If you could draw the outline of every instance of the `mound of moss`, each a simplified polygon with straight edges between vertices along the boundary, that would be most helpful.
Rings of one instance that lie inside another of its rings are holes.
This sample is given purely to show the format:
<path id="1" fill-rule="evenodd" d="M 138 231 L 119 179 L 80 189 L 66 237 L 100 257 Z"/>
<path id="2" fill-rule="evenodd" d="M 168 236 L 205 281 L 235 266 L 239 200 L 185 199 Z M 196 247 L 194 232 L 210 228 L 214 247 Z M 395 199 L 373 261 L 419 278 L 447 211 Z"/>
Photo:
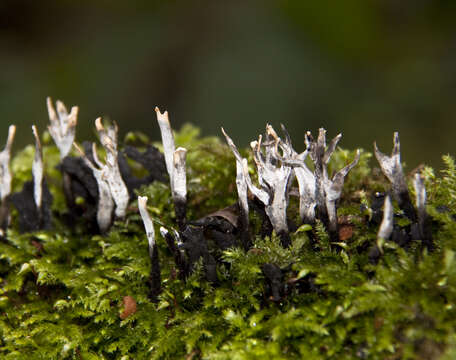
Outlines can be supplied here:
<path id="1" fill-rule="evenodd" d="M 284 247 L 275 232 L 264 237 L 262 212 L 250 211 L 251 246 L 220 246 L 205 228 L 208 252 L 216 262 L 215 278 L 208 279 L 207 265 L 202 257 L 197 259 L 186 276 L 181 276 L 172 251 L 158 230 L 161 226 L 171 230 L 178 227 L 170 188 L 166 181 L 153 181 L 134 190 L 134 196 L 149 196 L 148 210 L 156 227 L 156 247 L 160 258 L 161 281 L 159 294 L 150 297 L 151 266 L 146 235 L 136 200 L 130 201 L 125 218 L 103 233 L 94 230 L 83 217 L 69 217 L 68 202 L 64 194 L 59 152 L 46 132 L 42 137 L 46 179 L 52 199 L 52 223 L 49 229 L 22 232 L 19 224 L 20 212 L 12 206 L 8 229 L 0 241 L 0 358 L 8 359 L 275 359 L 456 359 L 456 165 L 450 156 L 443 157 L 447 169 L 439 177 L 427 166 L 422 171 L 427 192 L 427 212 L 431 220 L 433 246 L 431 250 L 416 239 L 403 244 L 397 241 L 377 239 L 380 224 L 373 221 L 379 194 L 389 191 L 390 185 L 369 152 L 362 151 L 359 162 L 347 178 L 338 207 L 338 233 L 336 242 L 320 219 L 313 224 L 300 224 L 298 197 L 291 194 L 287 212 L 290 223 L 290 246 Z M 185 126 L 176 134 L 175 143 L 187 149 L 187 219 L 197 222 L 218 211 L 224 217 L 236 216 L 233 206 L 237 202 L 236 183 L 236 162 L 228 146 L 216 137 L 200 138 L 195 127 Z M 19 192 L 30 178 L 34 146 L 28 146 L 12 158 L 13 192 Z M 337 149 L 329 165 L 330 170 L 342 168 L 354 158 L 355 152 Z M 396 227 L 400 233 L 410 231 L 411 222 L 393 201 Z M 150 141 L 143 135 L 130 133 L 120 147 L 133 144 L 144 150 Z M 127 159 L 132 172 L 140 178 L 146 172 L 137 162 Z M 88 199 L 76 198 L 73 203 L 81 205 Z M 373 261 L 372 248 L 378 253 Z"/>

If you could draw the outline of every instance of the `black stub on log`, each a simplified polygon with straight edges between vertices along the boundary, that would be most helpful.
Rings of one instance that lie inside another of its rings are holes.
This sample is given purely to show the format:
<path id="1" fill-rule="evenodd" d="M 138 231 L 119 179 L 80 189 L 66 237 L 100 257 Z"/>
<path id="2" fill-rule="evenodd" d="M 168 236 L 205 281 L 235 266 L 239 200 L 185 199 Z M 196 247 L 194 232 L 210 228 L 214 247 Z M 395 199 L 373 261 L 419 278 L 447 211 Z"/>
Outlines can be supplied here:
<path id="1" fill-rule="evenodd" d="M 186 251 L 188 258 L 190 270 L 191 271 L 195 263 L 201 258 L 202 258 L 206 274 L 207 281 L 214 283 L 217 281 L 216 266 L 216 262 L 213 256 L 209 252 L 206 240 L 204 236 L 204 232 L 203 228 L 194 227 L 190 226 L 186 226 L 184 231 L 181 232 L 181 235 L 184 242 L 182 248 Z"/>
<path id="2" fill-rule="evenodd" d="M 378 225 L 382 222 L 383 214 L 383 208 L 386 194 L 382 192 L 375 192 L 372 197 L 371 209 L 372 211 L 370 222 L 373 225 Z"/>
<path id="3" fill-rule="evenodd" d="M 196 221 L 190 222 L 189 225 L 193 225 L 203 227 L 205 236 L 207 240 L 213 240 L 217 249 L 223 251 L 229 248 L 236 247 L 239 245 L 236 234 L 238 233 L 237 224 L 239 219 L 236 213 L 234 213 L 234 209 L 237 209 L 237 205 L 225 208 Z"/>
<path id="4" fill-rule="evenodd" d="M 371 246 L 368 253 L 368 258 L 370 263 L 374 265 L 376 265 L 379 261 L 381 256 L 381 252 L 379 248 L 376 244 L 375 244 Z"/>
<path id="5" fill-rule="evenodd" d="M 1 201 L 0 206 L 0 240 L 4 238 L 6 234 L 9 223 L 10 211 L 9 213 L 10 196 L 7 196 Z"/>
<path id="6" fill-rule="evenodd" d="M 68 222 L 72 224 L 82 218 L 90 230 L 97 231 L 98 227 L 96 219 L 98 198 L 99 196 L 97 182 L 92 171 L 85 163 L 82 157 L 74 157 L 66 156 L 58 167 L 64 176 L 64 180 L 69 182 L 65 188 L 65 196 L 68 208 Z M 90 159 L 92 156 L 91 143 L 85 142 L 83 143 L 86 155 Z M 82 203 L 78 203 L 78 199 L 83 199 Z"/>
<path id="7" fill-rule="evenodd" d="M 284 232 L 280 232 L 278 235 L 280 239 L 281 244 L 284 248 L 288 248 L 291 244 L 291 240 L 290 236 L 288 232 L 282 231 Z"/>
<path id="8" fill-rule="evenodd" d="M 122 178 L 128 189 L 130 199 L 135 198 L 135 190 L 154 181 L 167 182 L 166 168 L 163 154 L 161 154 L 157 148 L 150 146 L 143 152 L 131 146 L 126 146 L 123 152 L 118 152 L 118 163 Z M 133 174 L 127 160 L 126 156 L 131 159 L 140 164 L 143 168 L 147 170 L 148 174 L 140 179 Z"/>
<path id="9" fill-rule="evenodd" d="M 155 147 L 150 145 L 146 149 L 143 153 L 134 147 L 130 146 L 125 146 L 124 151 L 125 155 L 129 158 L 142 165 L 150 174 L 145 178 L 150 182 L 154 181 L 167 182 L 168 180 L 167 171 L 163 154 Z"/>
<path id="10" fill-rule="evenodd" d="M 410 243 L 411 237 L 408 232 L 407 229 L 401 227 L 397 225 L 394 225 L 393 231 L 391 236 L 391 240 L 396 243 L 401 247 L 404 248 L 408 247 L 409 243 Z M 413 229 L 413 224 L 412 227 Z"/>
<path id="11" fill-rule="evenodd" d="M 260 217 L 262 221 L 260 233 L 261 237 L 270 237 L 272 234 L 273 228 L 271 223 L 265 211 L 265 208 L 263 204 L 255 197 L 253 200 L 249 200 L 249 207 L 251 207 Z"/>
<path id="12" fill-rule="evenodd" d="M 158 249 L 156 244 L 153 244 L 152 254 L 150 258 L 151 260 L 151 269 L 149 278 L 148 282 L 149 290 L 149 299 L 154 302 L 158 302 L 158 296 L 161 292 L 161 272 L 158 253 Z"/>
<path id="13" fill-rule="evenodd" d="M 184 231 L 186 230 L 188 226 L 186 224 L 186 215 L 187 203 L 185 198 L 183 198 L 176 196 L 174 199 L 174 205 L 176 217 L 176 221 L 179 229 L 180 231 Z"/>
<path id="14" fill-rule="evenodd" d="M 186 260 L 184 255 L 178 247 L 175 239 L 168 230 L 162 233 L 167 244 L 168 248 L 172 255 L 177 268 L 179 271 L 179 275 L 178 273 L 179 278 L 183 280 L 187 278 L 189 274 L 189 266 Z"/>
<path id="15" fill-rule="evenodd" d="M 262 271 L 264 275 L 269 289 L 268 289 L 267 293 L 269 293 L 270 299 L 275 302 L 279 302 L 281 299 L 283 294 L 284 288 L 282 270 L 278 266 L 274 264 L 267 263 L 262 266 Z"/>
<path id="16" fill-rule="evenodd" d="M 406 217 L 413 222 L 417 222 L 417 214 L 409 195 L 408 189 L 406 190 L 400 190 L 402 191 L 397 190 L 395 193 L 396 195 L 395 197 L 401 210 L 402 209 Z M 393 186 L 393 190 L 394 192 L 394 188 Z"/>
<path id="17" fill-rule="evenodd" d="M 34 181 L 29 181 L 24 184 L 22 191 L 11 195 L 11 201 L 18 211 L 19 217 L 19 228 L 22 233 L 50 229 L 52 225 L 52 216 L 51 207 L 53 198 L 48 188 L 46 180 L 43 178 L 42 187 L 42 201 L 41 206 L 38 210 L 34 200 Z"/>

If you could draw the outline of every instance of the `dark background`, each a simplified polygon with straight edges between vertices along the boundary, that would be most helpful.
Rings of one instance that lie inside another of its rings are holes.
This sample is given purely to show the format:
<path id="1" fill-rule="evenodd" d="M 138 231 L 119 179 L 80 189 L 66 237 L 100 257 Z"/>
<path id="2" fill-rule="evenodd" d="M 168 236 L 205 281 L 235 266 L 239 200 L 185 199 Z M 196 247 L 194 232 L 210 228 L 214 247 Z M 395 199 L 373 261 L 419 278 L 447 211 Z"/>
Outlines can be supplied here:
<path id="1" fill-rule="evenodd" d="M 393 131 L 400 131 L 403 157 L 409 170 L 423 162 L 440 169 L 442 154 L 455 152 L 456 112 L 456 0 L 382 0 L 257 1 L 245 0 L 215 1 L 211 0 L 191 1 L 50 1 L 0 0 L 0 141 L 5 141 L 8 124 L 14 123 L 19 126 L 15 150 L 33 141 L 30 126 L 35 122 L 43 132 L 47 123 L 46 96 L 62 100 L 69 106 L 79 104 L 80 111 L 77 140 L 94 138 L 93 123 L 97 116 L 108 116 L 118 122 L 122 133 L 132 130 L 141 130 L 155 140 L 160 139 L 153 109 L 155 105 L 169 110 L 173 127 L 178 128 L 187 121 L 201 127 L 203 135 L 219 135 L 222 124 L 238 145 L 245 146 L 263 130 L 266 121 L 278 126 L 282 121 L 289 128 L 298 150 L 303 150 L 303 131 L 325 127 L 331 137 L 341 131 L 344 135 L 340 146 L 348 148 L 362 147 L 371 151 L 375 139 L 384 152 L 390 153 Z"/>

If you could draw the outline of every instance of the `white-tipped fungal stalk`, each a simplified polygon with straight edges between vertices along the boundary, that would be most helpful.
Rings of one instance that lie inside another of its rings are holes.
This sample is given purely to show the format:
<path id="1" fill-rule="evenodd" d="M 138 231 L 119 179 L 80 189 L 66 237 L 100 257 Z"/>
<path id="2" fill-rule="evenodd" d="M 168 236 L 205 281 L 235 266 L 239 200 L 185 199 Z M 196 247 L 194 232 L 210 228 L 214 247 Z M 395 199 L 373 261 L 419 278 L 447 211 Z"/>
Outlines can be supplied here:
<path id="1" fill-rule="evenodd" d="M 169 120 L 168 112 L 161 113 L 157 106 L 155 109 L 158 123 L 160 128 L 164 152 L 165 161 L 170 180 L 170 185 L 173 199 L 175 206 L 176 216 L 180 227 L 182 227 L 185 222 L 186 214 L 186 198 L 187 194 L 186 177 L 186 157 L 187 149 L 180 147 L 176 149 L 173 134 Z"/>
<path id="2" fill-rule="evenodd" d="M 360 158 L 360 152 L 358 149 L 356 155 L 352 163 L 351 163 L 335 173 L 332 179 L 329 179 L 326 172 L 326 177 L 324 180 L 324 186 L 326 207 L 328 215 L 329 225 L 329 231 L 337 231 L 337 221 L 336 202 L 340 197 L 342 193 L 345 178 L 351 169 L 356 166 Z"/>
<path id="3" fill-rule="evenodd" d="M 416 221 L 416 213 L 411 202 L 410 197 L 401 162 L 400 147 L 400 142 L 398 133 L 394 132 L 394 144 L 391 156 L 388 156 L 379 151 L 376 142 L 374 145 L 375 155 L 379 163 L 383 173 L 391 183 L 394 197 L 398 203 L 399 207 L 403 210 L 406 216 L 412 221 Z"/>
<path id="4" fill-rule="evenodd" d="M 148 282 L 149 286 L 149 296 L 152 301 L 157 301 L 157 297 L 161 291 L 161 273 L 157 246 L 155 240 L 155 233 L 153 223 L 147 210 L 147 202 L 148 198 L 139 196 L 138 199 L 138 206 L 144 225 L 148 240 L 149 248 L 149 254 L 151 262 L 151 270 L 149 280 Z"/>
<path id="5" fill-rule="evenodd" d="M 423 177 L 418 173 L 416 173 L 413 181 L 416 197 L 416 206 L 418 214 L 418 221 L 423 220 L 426 216 L 426 207 L 425 209 L 426 201 L 426 191 L 424 183 L 424 177 Z"/>
<path id="6" fill-rule="evenodd" d="M 101 118 L 97 118 L 95 124 L 100 137 L 100 141 L 105 149 L 106 153 L 105 166 L 99 162 L 97 165 L 102 169 L 103 177 L 109 185 L 110 191 L 116 205 L 115 214 L 117 218 L 124 218 L 126 214 L 126 210 L 129 202 L 129 196 L 128 189 L 123 180 L 120 171 L 117 158 L 118 158 L 117 141 L 118 128 L 116 124 L 109 126 L 105 129 L 101 122 Z"/>
<path id="7" fill-rule="evenodd" d="M 183 243 L 177 230 L 173 230 L 173 234 L 171 235 L 170 233 L 165 227 L 161 226 L 160 229 L 160 233 L 163 238 L 164 238 L 169 235 L 173 236 L 176 240 L 177 245 L 180 249 L 182 247 Z M 184 253 L 183 249 L 182 251 L 181 249 L 182 253 Z"/>
<path id="8" fill-rule="evenodd" d="M 74 142 L 77 122 L 78 110 L 77 106 L 72 106 L 70 113 L 68 113 L 67 109 L 61 101 L 57 100 L 56 105 L 57 113 L 52 103 L 52 99 L 48 96 L 47 101 L 47 107 L 50 121 L 50 125 L 48 127 L 49 132 L 60 152 L 60 158 L 63 159 L 68 155 Z"/>
<path id="9" fill-rule="evenodd" d="M 306 142 L 309 142 L 310 151 L 309 155 L 313 162 L 315 167 L 314 173 L 315 177 L 315 190 L 316 204 L 320 218 L 324 218 L 328 216 L 326 206 L 325 182 L 328 178 L 327 168 L 330 158 L 336 147 L 341 137 L 341 134 L 337 135 L 331 142 L 326 150 L 326 130 L 320 127 L 317 141 L 314 141 L 309 131 L 306 134 Z"/>
<path id="10" fill-rule="evenodd" d="M 379 151 L 376 143 L 374 143 L 375 155 L 381 167 L 383 173 L 394 186 L 401 188 L 406 187 L 405 178 L 403 172 L 401 161 L 400 150 L 400 142 L 398 132 L 395 132 L 393 139 L 393 149 L 390 157 Z"/>
<path id="11" fill-rule="evenodd" d="M 354 161 L 340 170 L 333 175 L 332 180 L 329 176 L 327 168 L 330 159 L 336 148 L 336 147 L 342 136 L 343 135 L 339 134 L 331 140 L 330 144 L 326 148 L 326 130 L 320 127 L 317 141 L 314 141 L 310 133 L 306 132 L 306 143 L 308 144 L 309 154 L 315 166 L 314 177 L 315 175 L 315 195 L 316 205 L 320 219 L 325 220 L 327 218 L 329 230 L 333 235 L 337 233 L 337 215 L 336 204 L 342 193 L 345 178 L 349 172 L 358 162 L 360 158 L 360 152 L 358 149 Z"/>
<path id="12" fill-rule="evenodd" d="M 184 147 L 179 147 L 174 151 L 173 158 L 173 179 L 172 196 L 182 202 L 186 201 L 187 190 L 186 183 L 186 157 L 187 151 Z"/>
<path id="13" fill-rule="evenodd" d="M 149 254 L 152 259 L 155 243 L 155 233 L 153 223 L 151 218 L 147 210 L 147 205 L 148 197 L 144 197 L 138 196 L 138 208 L 143 222 L 147 237 L 149 246 Z"/>
<path id="14" fill-rule="evenodd" d="M 169 119 L 168 112 L 161 113 L 158 107 L 155 107 L 156 114 L 161 133 L 163 147 L 164 149 L 164 154 L 166 166 L 169 175 L 171 184 L 173 183 L 171 179 L 173 172 L 173 165 L 175 146 L 173 133 L 170 124 Z"/>
<path id="15" fill-rule="evenodd" d="M 316 204 L 315 195 L 315 174 L 306 166 L 305 161 L 309 153 L 309 148 L 310 144 L 306 142 L 307 147 L 305 151 L 300 154 L 296 152 L 292 146 L 291 139 L 284 125 L 281 125 L 283 131 L 285 135 L 285 140 L 280 139 L 270 125 L 267 126 L 272 136 L 276 139 L 276 144 L 282 149 L 282 155 L 279 154 L 277 145 L 275 151 L 275 157 L 280 161 L 288 165 L 293 167 L 293 171 L 298 183 L 300 203 L 299 208 L 300 217 L 303 223 L 308 223 L 312 224 L 315 220 L 315 208 Z"/>
<path id="16" fill-rule="evenodd" d="M 112 224 L 112 216 L 115 204 L 113 200 L 108 182 L 105 180 L 104 171 L 104 165 L 99 161 L 96 150 L 95 144 L 93 144 L 92 151 L 93 157 L 96 165 L 88 158 L 80 147 L 75 142 L 74 144 L 75 148 L 79 151 L 86 165 L 91 169 L 95 179 L 96 179 L 98 190 L 97 219 L 97 223 L 99 228 L 102 233 L 106 232 Z"/>
<path id="17" fill-rule="evenodd" d="M 377 237 L 384 240 L 389 239 L 393 231 L 393 208 L 391 200 L 389 195 L 388 194 L 385 198 L 384 202 L 383 211 L 383 216 L 381 224 L 379 228 L 378 234 Z"/>
<path id="18" fill-rule="evenodd" d="M 42 187 L 44 174 L 44 170 L 42 150 L 41 144 L 39 136 L 37 129 L 34 124 L 32 127 L 33 134 L 35 138 L 35 153 L 33 162 L 32 166 L 32 170 L 34 186 L 34 199 L 36 207 L 40 211 L 42 203 Z"/>
<path id="19" fill-rule="evenodd" d="M 236 183 L 239 201 L 238 202 L 240 210 L 240 224 L 242 227 L 241 231 L 248 232 L 249 220 L 248 190 L 246 179 L 244 174 L 243 165 L 243 160 L 232 140 L 226 133 L 222 127 L 221 129 L 230 148 L 235 156 L 236 160 Z M 245 238 L 246 242 L 250 239 Z M 243 244 L 247 247 L 248 247 L 248 244 Z"/>
<path id="20" fill-rule="evenodd" d="M 429 217 L 426 210 L 426 191 L 424 181 L 424 177 L 417 173 L 416 173 L 413 181 L 416 197 L 416 201 L 417 215 L 419 235 L 420 238 L 427 247 L 428 249 L 432 250 L 433 247 L 432 238 L 431 224 L 429 222 Z"/>
<path id="21" fill-rule="evenodd" d="M 3 202 L 6 197 L 11 193 L 11 188 L 12 176 L 10 166 L 11 150 L 15 135 L 16 129 L 15 125 L 9 125 L 8 136 L 5 147 L 0 153 L 0 200 Z"/>
<path id="22" fill-rule="evenodd" d="M 262 141 L 262 136 L 260 135 L 258 141 L 254 141 L 250 144 L 253 152 L 254 160 L 256 164 L 260 189 L 252 183 L 248 170 L 247 160 L 241 158 L 238 151 L 233 151 L 235 145 L 231 145 L 232 141 L 228 141 L 237 161 L 242 163 L 243 174 L 249 190 L 265 205 L 265 211 L 276 233 L 282 238 L 282 242 L 284 246 L 289 246 L 289 239 L 286 212 L 288 204 L 288 183 L 292 172 L 292 168 L 284 163 L 277 165 L 273 154 L 276 143 L 271 139 L 271 134 L 267 133 L 267 142 L 263 145 L 265 149 L 265 153 L 261 151 Z"/>

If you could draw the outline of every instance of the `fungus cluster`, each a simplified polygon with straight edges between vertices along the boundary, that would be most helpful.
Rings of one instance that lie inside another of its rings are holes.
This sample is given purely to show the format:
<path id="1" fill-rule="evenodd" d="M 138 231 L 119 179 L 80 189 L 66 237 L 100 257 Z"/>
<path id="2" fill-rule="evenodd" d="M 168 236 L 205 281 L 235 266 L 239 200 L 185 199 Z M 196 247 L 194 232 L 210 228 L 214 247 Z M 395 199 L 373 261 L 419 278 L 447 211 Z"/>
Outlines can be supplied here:
<path id="1" fill-rule="evenodd" d="M 237 184 L 238 192 L 240 196 L 240 203 L 245 203 L 246 194 L 245 187 L 264 205 L 266 213 L 275 231 L 280 237 L 284 246 L 288 247 L 290 243 L 287 214 L 287 209 L 289 198 L 290 184 L 295 177 L 299 186 L 300 216 L 303 223 L 313 224 L 316 218 L 322 220 L 336 240 L 337 236 L 337 214 L 336 205 L 341 195 L 345 178 L 349 171 L 358 163 L 360 155 L 359 150 L 353 162 L 334 174 L 332 178 L 328 175 L 327 165 L 342 135 L 335 137 L 326 150 L 326 133 L 325 129 L 320 129 L 318 139 L 314 140 L 308 131 L 305 136 L 306 149 L 303 153 L 299 154 L 293 149 L 290 136 L 282 124 L 282 128 L 285 135 L 285 141 L 280 138 L 271 125 L 267 125 L 264 143 L 261 136 L 250 144 L 257 171 L 259 187 L 253 184 L 248 171 L 247 160 L 242 157 L 230 137 L 222 130 L 236 159 L 238 171 Z M 314 172 L 308 168 L 305 161 L 309 154 L 314 164 Z M 248 207 L 244 204 L 243 211 L 248 214 Z"/>
<path id="2" fill-rule="evenodd" d="M 95 143 L 84 143 L 80 147 L 75 141 L 78 107 L 73 107 L 69 113 L 61 101 L 56 102 L 56 111 L 49 97 L 47 101 L 50 124 L 48 129 L 60 153 L 63 186 L 70 219 L 81 217 L 94 223 L 94 228 L 101 233 L 107 233 L 116 219 L 124 219 L 129 211 L 128 205 L 138 187 L 156 180 L 165 181 L 167 171 L 175 213 L 176 226 L 160 227 L 160 233 L 173 257 L 180 278 L 184 280 L 189 276 L 197 262 L 202 261 L 208 282 L 217 283 L 217 264 L 223 260 L 216 254 L 240 245 L 246 251 L 252 248 L 254 234 L 249 219 L 251 209 L 263 219 L 262 236 L 270 236 L 275 232 L 284 248 L 290 247 L 295 226 L 288 213 L 293 183 L 297 182 L 299 198 L 299 217 L 302 224 L 315 225 L 318 219 L 329 232 L 331 244 L 340 244 L 337 207 L 342 195 L 345 178 L 361 159 L 359 149 L 352 161 L 331 175 L 328 169 L 330 160 L 341 138 L 341 133 L 326 143 L 326 130 L 321 128 L 315 140 L 309 131 L 304 134 L 305 151 L 299 153 L 294 148 L 289 134 L 282 124 L 283 139 L 279 136 L 271 125 L 266 125 L 265 133 L 250 143 L 258 184 L 251 179 L 248 162 L 222 127 L 222 132 L 235 159 L 236 167 L 235 181 L 238 197 L 236 204 L 196 220 L 187 219 L 187 197 L 186 148 L 176 146 L 167 111 L 161 113 L 159 109 L 155 109 L 162 140 L 164 155 L 150 145 L 143 152 L 131 146 L 119 149 L 117 124 L 103 125 L 101 118 L 96 119 L 95 123 L 104 156 L 101 160 Z M 392 240 L 406 247 L 410 240 L 420 240 L 429 250 L 433 249 L 429 217 L 426 211 L 426 191 L 423 177 L 417 173 L 413 182 L 416 198 L 415 207 L 412 203 L 400 158 L 399 135 L 395 133 L 391 157 L 381 153 L 375 144 L 375 155 L 384 174 L 391 184 L 391 193 L 379 194 L 372 205 L 370 223 L 378 227 L 378 242 L 371 247 L 370 260 L 377 261 L 382 252 L 381 241 Z M 5 236 L 9 221 L 8 200 L 19 210 L 20 229 L 24 232 L 47 229 L 52 226 L 51 197 L 45 178 L 41 143 L 36 126 L 32 127 L 35 143 L 35 153 L 32 168 L 33 180 L 25 183 L 21 192 L 11 194 L 11 173 L 9 165 L 15 127 L 10 125 L 6 147 L 0 154 L 0 189 L 1 209 L 0 213 L 1 237 Z M 148 197 L 138 196 L 137 203 L 148 241 L 151 266 L 149 282 L 150 298 L 155 301 L 161 291 L 161 276 L 159 256 L 153 221 L 147 210 Z M 263 274 L 269 283 L 274 301 L 279 301 L 282 291 L 282 270 L 275 264 L 263 264 Z M 143 178 L 135 178 L 128 164 L 126 157 L 141 164 L 149 174 Z M 411 222 L 408 228 L 400 227 L 396 219 L 400 216 L 404 216 Z M 402 213 L 395 214 L 392 198 L 396 201 Z M 72 145 L 79 151 L 80 157 L 71 156 Z"/>
<path id="3" fill-rule="evenodd" d="M 432 251 L 434 246 L 432 238 L 430 218 L 427 213 L 426 208 L 426 191 L 423 176 L 418 173 L 414 173 L 413 184 L 416 199 L 414 208 L 408 188 L 401 162 L 399 133 L 395 132 L 393 138 L 393 149 L 390 157 L 380 152 L 376 144 L 374 144 L 374 152 L 383 173 L 391 184 L 391 191 L 392 195 L 388 194 L 383 196 L 383 218 L 378 233 L 378 241 L 376 245 L 372 247 L 370 254 L 371 261 L 376 262 L 382 250 L 380 244 L 385 240 L 392 240 L 402 246 L 407 248 L 412 240 L 419 240 L 428 250 Z M 396 201 L 403 214 L 397 214 L 396 217 L 404 216 L 412 223 L 408 228 L 402 228 L 394 221 L 395 217 L 394 211 L 391 200 L 391 195 Z"/>

